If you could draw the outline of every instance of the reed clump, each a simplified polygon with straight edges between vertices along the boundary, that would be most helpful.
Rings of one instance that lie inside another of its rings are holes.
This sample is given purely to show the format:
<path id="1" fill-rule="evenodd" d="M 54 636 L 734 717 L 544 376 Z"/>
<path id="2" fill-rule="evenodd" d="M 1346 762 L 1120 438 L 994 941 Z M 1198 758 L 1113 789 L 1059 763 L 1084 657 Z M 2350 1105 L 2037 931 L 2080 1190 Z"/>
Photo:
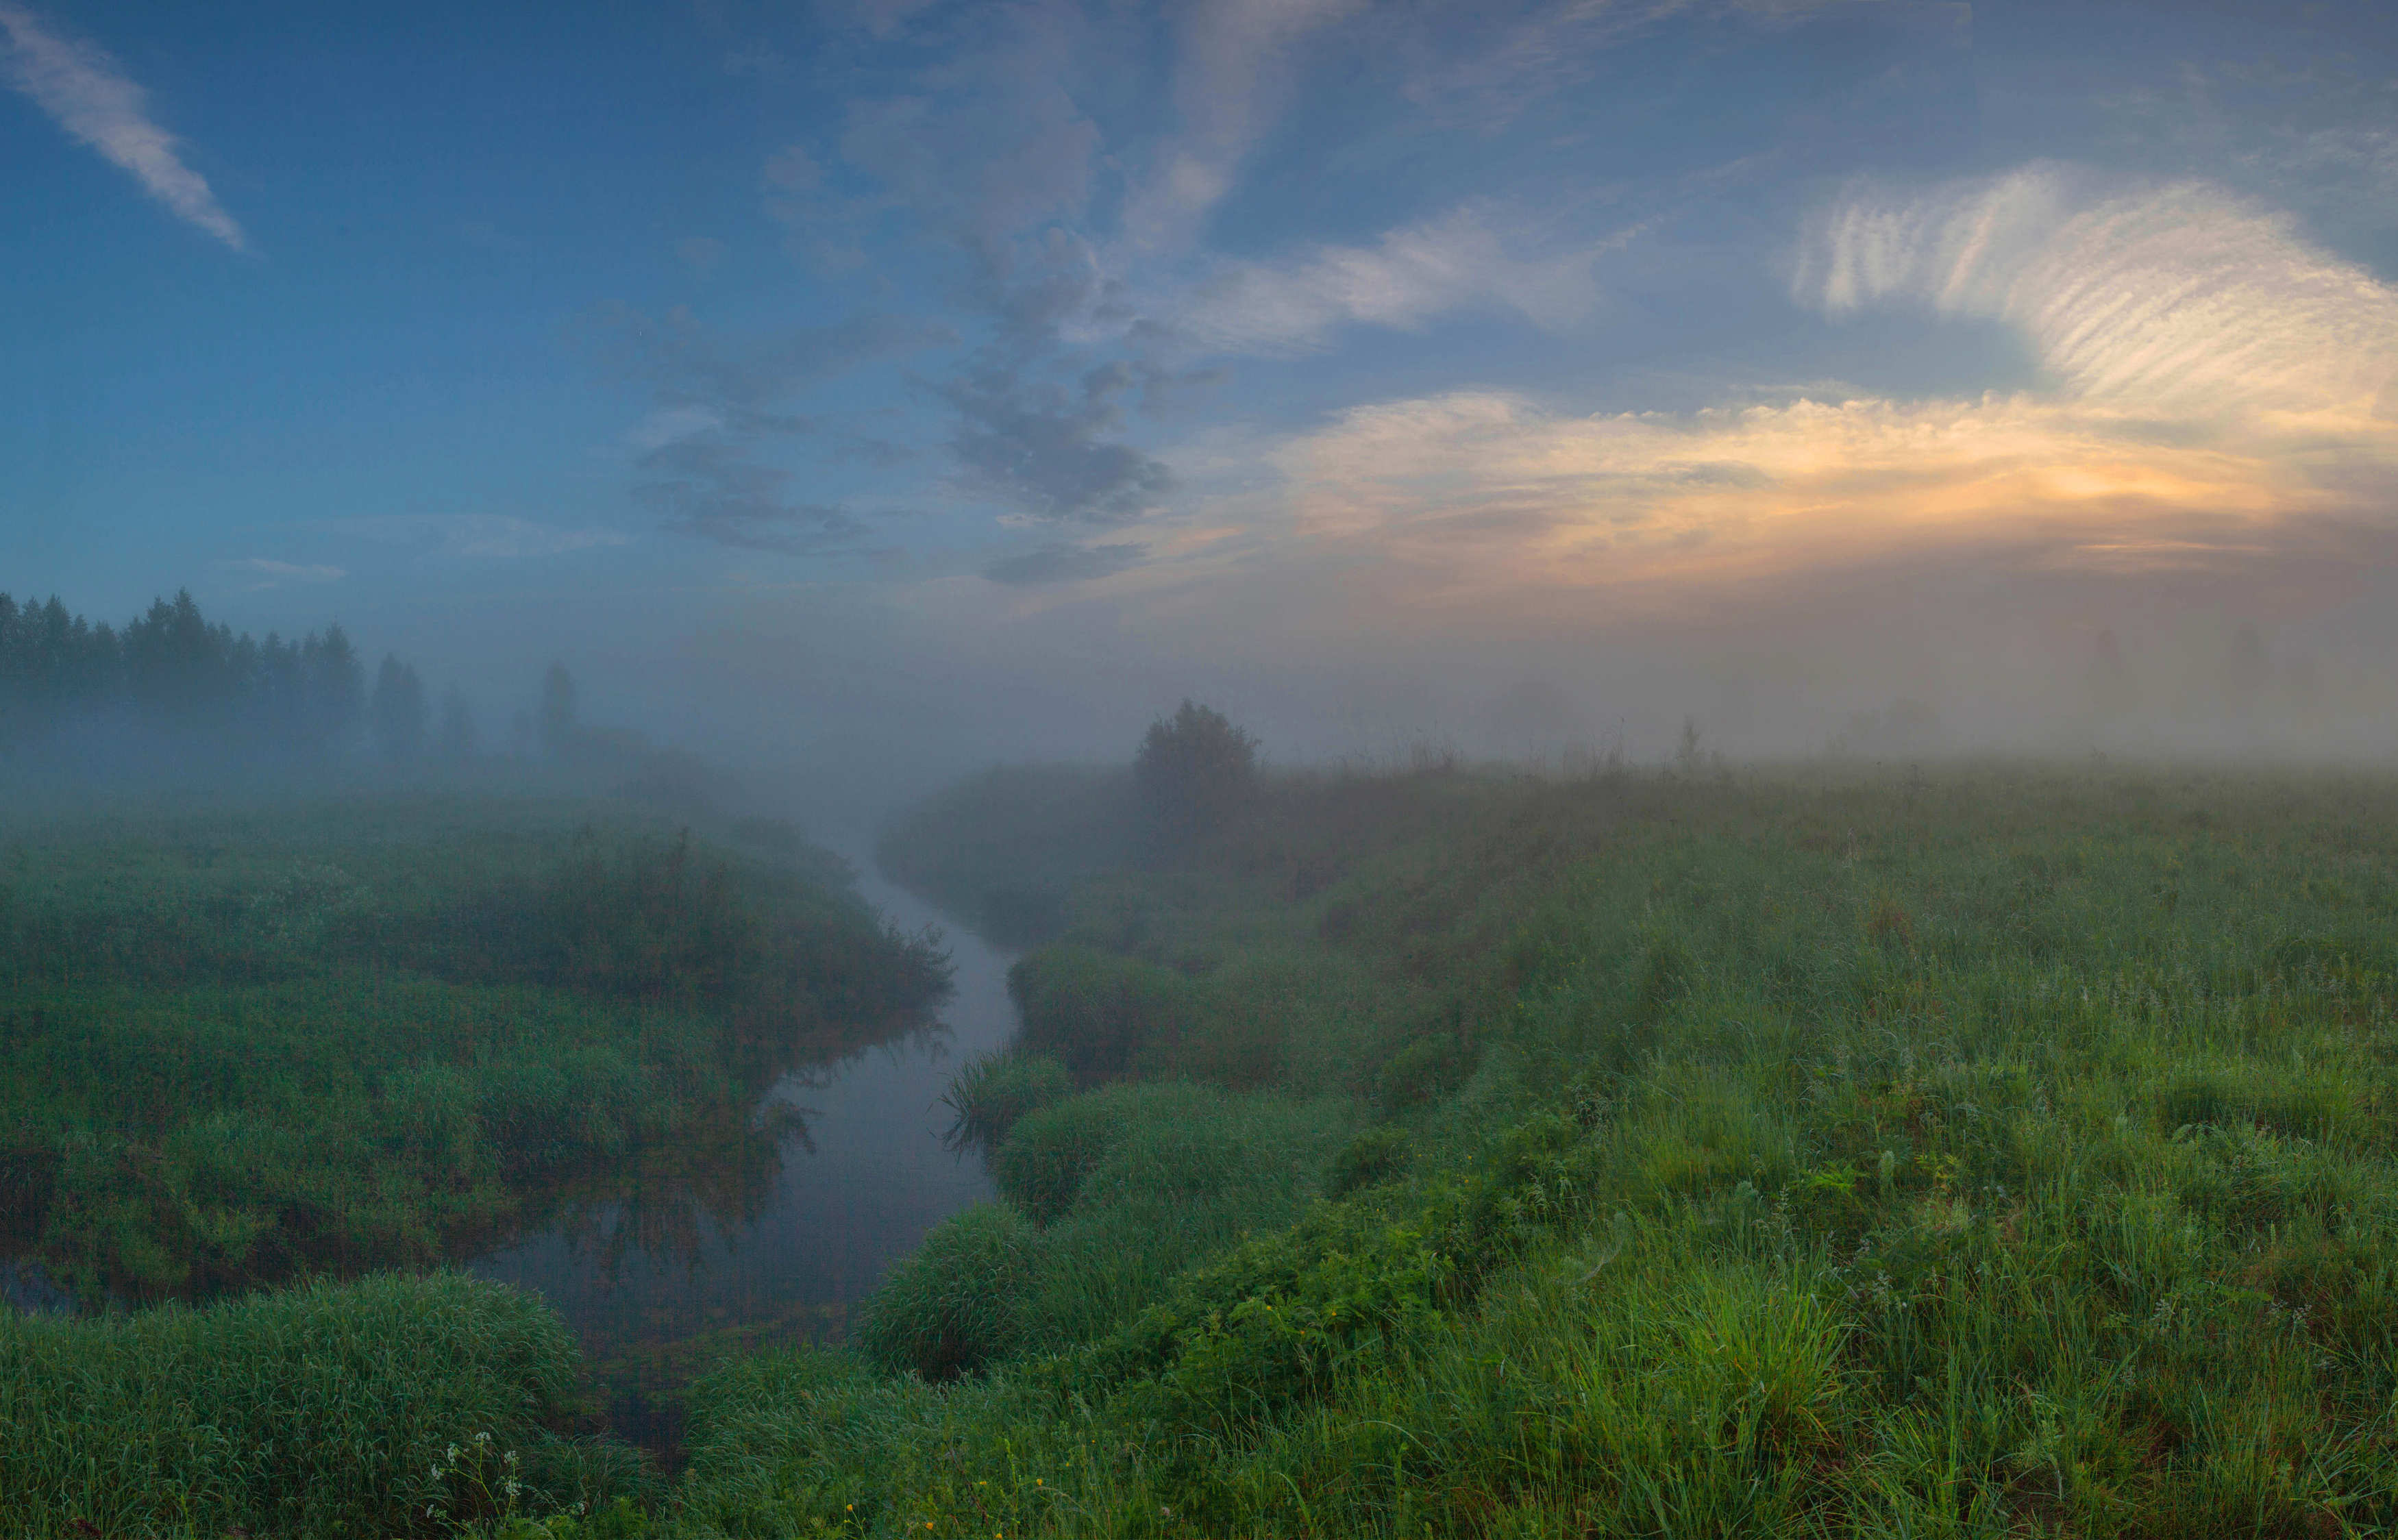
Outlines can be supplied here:
<path id="1" fill-rule="evenodd" d="M 609 1452 L 565 1436 L 581 1372 L 577 1351 L 560 1320 L 538 1298 L 501 1286 L 440 1274 L 311 1285 L 195 1308 L 177 1306 L 89 1319 L 0 1316 L 0 1491 L 7 1496 L 0 1531 L 14 1533 L 433 1533 L 438 1515 L 475 1518 L 486 1495 L 461 1485 L 456 1447 L 489 1449 L 492 1494 L 513 1480 L 524 1508 L 552 1511 L 635 1493 L 654 1483 L 620 1445 Z"/>

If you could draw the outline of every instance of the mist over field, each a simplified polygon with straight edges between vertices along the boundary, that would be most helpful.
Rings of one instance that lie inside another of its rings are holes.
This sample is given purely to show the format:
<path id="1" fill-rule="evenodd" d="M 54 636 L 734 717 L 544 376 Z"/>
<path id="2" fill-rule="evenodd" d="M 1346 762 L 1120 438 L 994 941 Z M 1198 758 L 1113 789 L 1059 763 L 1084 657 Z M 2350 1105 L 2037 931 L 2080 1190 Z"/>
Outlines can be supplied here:
<path id="1" fill-rule="evenodd" d="M 2360 1536 L 2398 1533 L 2398 8 L 2363 0 L 669 0 L 630 5 L 0 0 L 0 1540 L 1251 1537 Z"/>

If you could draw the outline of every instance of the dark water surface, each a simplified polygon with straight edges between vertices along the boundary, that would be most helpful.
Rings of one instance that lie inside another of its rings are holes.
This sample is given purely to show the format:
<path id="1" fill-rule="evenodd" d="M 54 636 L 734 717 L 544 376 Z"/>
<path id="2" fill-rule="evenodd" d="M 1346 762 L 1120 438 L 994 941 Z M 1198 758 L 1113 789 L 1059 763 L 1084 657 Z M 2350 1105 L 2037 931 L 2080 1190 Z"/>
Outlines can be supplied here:
<path id="1" fill-rule="evenodd" d="M 679 1171 L 613 1182 L 595 1172 L 597 1193 L 540 1231 L 466 1264 L 473 1274 L 543 1292 L 580 1337 L 618 1433 L 668 1451 L 680 1439 L 679 1386 L 723 1355 L 765 1346 L 839 1338 L 852 1307 L 940 1219 L 990 1195 L 990 1185 L 980 1158 L 952 1154 L 941 1142 L 951 1114 L 938 1100 L 960 1062 L 999 1048 L 1017 1026 L 1004 979 L 1012 959 L 860 863 L 859 892 L 905 930 L 939 925 L 955 966 L 955 994 L 936 1018 L 839 1062 L 788 1073 L 762 1099 L 756 1125 L 784 1128 L 773 1140 L 748 1139 L 744 1158 L 700 1158 Z"/>

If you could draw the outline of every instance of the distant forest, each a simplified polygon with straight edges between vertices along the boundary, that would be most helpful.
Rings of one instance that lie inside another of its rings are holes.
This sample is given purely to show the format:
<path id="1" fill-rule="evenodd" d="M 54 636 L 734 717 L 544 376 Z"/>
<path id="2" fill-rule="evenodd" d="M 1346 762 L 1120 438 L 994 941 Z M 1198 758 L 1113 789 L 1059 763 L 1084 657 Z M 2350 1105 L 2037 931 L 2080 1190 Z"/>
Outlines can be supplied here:
<path id="1" fill-rule="evenodd" d="M 0 592 L 0 766 L 37 781 L 184 783 L 285 770 L 307 771 L 370 758 L 390 766 L 466 762 L 482 747 L 477 723 L 454 682 L 433 710 L 415 666 L 386 654 L 371 675 L 338 623 L 290 639 L 270 631 L 263 641 L 208 620 L 186 590 L 116 628 L 71 613 L 59 598 L 20 603 Z M 640 731 L 583 723 L 574 681 L 562 663 L 552 662 L 539 685 L 536 706 L 516 713 L 505 749 L 510 763 L 686 811 L 711 806 L 731 789 L 722 773 L 690 755 L 654 745 Z"/>
<path id="2" fill-rule="evenodd" d="M 370 747 L 389 760 L 412 758 L 428 744 L 423 689 L 412 667 L 386 657 L 370 693 L 360 659 L 338 623 L 289 640 L 271 631 L 263 640 L 208 621 L 186 590 L 117 628 L 70 612 L 58 597 L 21 603 L 0 592 L 0 753 L 51 757 L 75 747 L 121 746 L 128 737 L 222 759 L 299 762 L 329 760 Z M 461 753 L 472 748 L 472 725 L 454 691 L 446 705 L 440 745 Z"/>

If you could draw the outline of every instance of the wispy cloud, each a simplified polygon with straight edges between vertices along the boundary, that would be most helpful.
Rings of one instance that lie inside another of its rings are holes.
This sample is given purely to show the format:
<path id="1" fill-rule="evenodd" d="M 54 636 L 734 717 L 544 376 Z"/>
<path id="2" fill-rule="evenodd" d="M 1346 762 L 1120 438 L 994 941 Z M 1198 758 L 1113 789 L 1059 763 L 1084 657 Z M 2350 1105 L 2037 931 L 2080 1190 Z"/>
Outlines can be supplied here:
<path id="1" fill-rule="evenodd" d="M 327 527 L 379 542 L 419 546 L 424 555 L 457 558 L 515 560 L 630 543 L 631 537 L 623 531 L 601 528 L 564 528 L 510 516 L 482 515 L 403 515 L 366 516 L 331 521 Z"/>
<path id="2" fill-rule="evenodd" d="M 1272 451 L 1286 550 L 1340 551 L 1343 563 L 1386 571 L 1385 586 L 1465 604 L 1598 593 L 1631 609 L 1719 603 L 1728 584 L 1901 559 L 1987 563 L 2014 570 L 2125 574 L 2262 569 L 2331 529 L 2390 529 L 2398 473 L 2398 291 L 2301 239 L 2284 221 L 2201 183 L 2114 190 L 2060 168 L 2040 167 L 1910 198 L 1850 198 L 1811 231 L 1794 277 L 1798 299 L 1836 314 L 1898 304 L 1992 319 L 2018 328 L 2055 379 L 2053 388 L 1973 397 L 1804 399 L 1691 412 L 1573 417 L 1519 395 L 1474 389 L 1355 408 Z"/>
<path id="3" fill-rule="evenodd" d="M 936 388 L 960 415 L 953 448 L 961 467 L 960 485 L 970 493 L 989 497 L 1035 519 L 1116 525 L 1136 518 L 1160 502 L 1174 485 L 1167 466 L 1144 451 L 1111 437 L 1121 425 L 1120 398 L 1136 386 L 1138 375 L 1130 366 L 1119 361 L 1088 369 L 1071 383 L 1044 380 L 996 362 Z"/>
<path id="4" fill-rule="evenodd" d="M 1902 550 L 2013 548 L 2018 561 L 2058 566 L 2095 562 L 2120 570 L 2204 564 L 2224 549 L 2246 550 L 2279 520 L 2355 511 L 2348 496 L 2293 467 L 2271 443 L 2239 448 L 2160 435 L 2153 418 L 2025 395 L 1908 402 L 1873 398 L 1588 418 L 1554 414 L 1522 396 L 1461 393 L 1354 410 L 1279 451 L 1297 537 L 1412 569 L 1424 586 L 1453 596 L 1611 590 L 1628 604 L 1674 608 L 1736 581 L 1879 559 Z"/>
<path id="5" fill-rule="evenodd" d="M 803 553 L 854 542 L 868 526 L 841 506 L 792 497 L 793 474 L 765 458 L 771 444 L 816 433 L 815 421 L 788 408 L 803 393 L 872 360 L 895 357 L 955 340 L 947 328 L 886 316 L 860 315 L 831 325 L 746 337 L 708 328 L 680 307 L 655 320 L 626 306 L 611 306 L 597 319 L 604 363 L 615 376 L 649 386 L 654 409 L 632 435 L 639 475 L 630 495 L 668 531 L 741 549 Z"/>
<path id="6" fill-rule="evenodd" d="M 346 569 L 330 564 L 298 564 L 267 558 L 253 557 L 223 561 L 220 565 L 255 575 L 260 580 L 249 585 L 251 591 L 261 591 L 295 583 L 319 584 L 337 581 L 346 576 Z"/>
<path id="7" fill-rule="evenodd" d="M 1846 9 L 1898 9 L 1873 0 L 1527 0 L 1508 6 L 1487 0 L 1479 7 L 1484 26 L 1462 34 L 1454 28 L 1429 29 L 1410 42 L 1417 59 L 1408 86 L 1409 98 L 1435 111 L 1445 123 L 1487 131 L 1504 127 L 1540 100 L 1584 86 L 1597 73 L 1606 53 L 1675 20 L 1742 20 L 1767 25 L 1796 23 L 1824 12 Z M 1963 6 L 1929 5 L 1906 8 L 1921 14 L 1908 20 L 1961 30 L 1971 12 Z"/>
<path id="8" fill-rule="evenodd" d="M 1047 545 L 993 562 L 981 574 L 990 582 L 1010 586 L 1030 587 L 1091 581 L 1114 575 L 1138 564 L 1149 554 L 1146 546 L 1137 543 L 1110 543 L 1092 546 Z"/>
<path id="9" fill-rule="evenodd" d="M 220 206 L 205 179 L 183 163 L 177 139 L 150 117 L 144 90 L 130 79 L 109 55 L 91 44 L 66 35 L 32 12 L 15 5 L 0 3 L 0 75 L 41 107 L 66 130 L 137 178 L 147 191 L 175 213 L 237 251 L 247 248 L 243 230 Z"/>
<path id="10" fill-rule="evenodd" d="M 2113 190 L 2061 167 L 2037 167 L 1906 199 L 1849 198 L 1811 227 L 1793 279 L 1799 301 L 1837 315 L 1900 303 L 2016 326 L 2055 378 L 2055 387 L 1969 398 L 1798 398 L 1743 408 L 1578 418 L 1504 391 L 1461 391 L 1356 408 L 1260 456 L 1284 477 L 1265 527 L 1281 547 L 1375 573 L 1384 598 L 1527 605 L 1599 594 L 1618 611 L 1720 606 L 1728 584 L 1916 559 L 2058 573 L 2259 572 L 2333 530 L 2389 530 L 2398 473 L 2398 292 L 2300 238 L 2286 221 L 2203 183 Z"/>
<path id="11" fill-rule="evenodd" d="M 760 462 L 747 444 L 716 432 L 702 432 L 659 445 L 636 461 L 645 478 L 631 490 L 635 501 L 650 510 L 667 532 L 703 539 L 738 549 L 804 553 L 854 542 L 867 528 L 843 507 L 792 498 L 789 489 L 796 479 L 792 473 Z"/>
<path id="12" fill-rule="evenodd" d="M 1561 329 L 1588 318 L 1598 302 L 1593 263 L 1635 236 L 1637 229 L 1563 252 L 1519 254 L 1497 210 L 1475 206 L 1385 235 L 1373 247 L 1326 246 L 1291 263 L 1228 263 L 1186 296 L 1172 318 L 1175 327 L 1203 347 L 1230 352 L 1290 353 L 1320 346 L 1334 327 L 1352 322 L 1408 328 L 1447 311 L 1475 304 L 1502 305 L 1551 330 Z"/>
<path id="13" fill-rule="evenodd" d="M 1361 8 L 1360 0 L 1202 0 L 1179 8 L 1179 27 L 1172 95 L 1181 127 L 1157 155 L 1154 170 L 1129 203 L 1123 219 L 1126 237 L 1138 250 L 1168 249 L 1188 240 L 1209 210 L 1231 190 L 1235 173 L 1279 111 L 1290 86 L 1289 52 L 1310 33 Z"/>
<path id="14" fill-rule="evenodd" d="M 2120 191 L 2064 167 L 2036 166 L 2004 177 L 1961 183 L 1919 196 L 1858 196 L 1832 208 L 1811 230 L 1794 274 L 1795 297 L 1836 315 L 1894 303 L 2000 321 L 2018 328 L 2068 389 L 2081 397 L 2183 412 L 2378 413 L 2398 405 L 2387 395 L 2398 372 L 2398 289 L 2304 241 L 2288 219 L 2202 181 Z"/>

